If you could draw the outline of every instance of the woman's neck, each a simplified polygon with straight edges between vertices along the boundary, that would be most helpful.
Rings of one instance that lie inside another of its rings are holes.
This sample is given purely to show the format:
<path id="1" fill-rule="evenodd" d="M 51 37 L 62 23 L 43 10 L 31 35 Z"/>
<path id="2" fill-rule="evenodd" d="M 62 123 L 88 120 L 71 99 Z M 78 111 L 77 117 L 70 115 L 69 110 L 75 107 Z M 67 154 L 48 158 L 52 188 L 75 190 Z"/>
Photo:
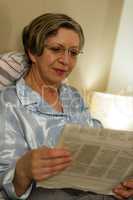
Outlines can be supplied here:
<path id="1" fill-rule="evenodd" d="M 63 110 L 60 99 L 59 98 L 59 88 L 57 87 L 51 86 L 44 83 L 44 81 L 42 81 L 40 77 L 37 76 L 37 72 L 36 74 L 33 69 L 32 70 L 32 66 L 31 69 L 25 78 L 25 80 L 27 84 L 28 85 L 34 90 L 39 93 L 41 97 L 57 111 L 62 112 Z"/>

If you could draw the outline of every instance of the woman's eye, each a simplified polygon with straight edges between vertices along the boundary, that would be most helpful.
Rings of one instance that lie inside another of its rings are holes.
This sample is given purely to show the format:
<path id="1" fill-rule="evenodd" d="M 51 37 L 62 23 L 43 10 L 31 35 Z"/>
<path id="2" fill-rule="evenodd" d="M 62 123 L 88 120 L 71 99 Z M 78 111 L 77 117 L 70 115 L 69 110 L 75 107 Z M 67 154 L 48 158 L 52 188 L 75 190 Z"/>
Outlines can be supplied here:
<path id="1" fill-rule="evenodd" d="M 61 48 L 57 47 L 51 47 L 51 50 L 56 53 L 61 52 Z"/>
<path id="2" fill-rule="evenodd" d="M 76 57 L 78 55 L 78 51 L 74 50 L 71 50 L 70 52 L 73 57 Z"/>

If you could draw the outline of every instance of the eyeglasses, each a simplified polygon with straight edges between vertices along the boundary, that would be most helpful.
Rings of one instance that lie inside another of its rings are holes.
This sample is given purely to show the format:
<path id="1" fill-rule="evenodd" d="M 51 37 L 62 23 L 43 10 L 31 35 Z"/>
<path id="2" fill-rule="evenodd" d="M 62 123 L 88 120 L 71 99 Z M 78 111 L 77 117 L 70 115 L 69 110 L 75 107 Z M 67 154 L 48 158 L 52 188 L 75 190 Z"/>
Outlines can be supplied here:
<path id="1" fill-rule="evenodd" d="M 54 54 L 58 56 L 61 56 L 66 54 L 67 52 L 71 57 L 72 58 L 76 58 L 79 54 L 83 53 L 83 52 L 73 47 L 67 48 L 66 48 L 63 46 L 53 45 L 49 45 L 47 44 L 43 47 L 46 48 L 52 52 Z"/>

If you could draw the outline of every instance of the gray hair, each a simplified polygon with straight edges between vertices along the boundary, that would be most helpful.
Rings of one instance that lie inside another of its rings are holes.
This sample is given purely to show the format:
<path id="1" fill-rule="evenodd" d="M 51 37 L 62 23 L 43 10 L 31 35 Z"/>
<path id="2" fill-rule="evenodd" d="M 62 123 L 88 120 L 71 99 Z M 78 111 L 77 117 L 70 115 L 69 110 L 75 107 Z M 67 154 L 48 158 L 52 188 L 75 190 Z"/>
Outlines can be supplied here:
<path id="1" fill-rule="evenodd" d="M 33 54 L 35 54 L 39 56 L 43 53 L 45 42 L 48 37 L 52 35 L 56 35 L 59 28 L 64 27 L 62 28 L 67 28 L 73 30 L 78 34 L 80 42 L 80 50 L 83 48 L 84 44 L 84 36 L 82 28 L 79 23 L 78 23 L 70 17 L 64 14 L 56 13 L 46 13 L 34 19 L 30 24 L 25 27 L 24 28 L 22 34 L 23 44 L 25 52 L 27 55 L 28 57 L 28 51 L 29 51 Z"/>

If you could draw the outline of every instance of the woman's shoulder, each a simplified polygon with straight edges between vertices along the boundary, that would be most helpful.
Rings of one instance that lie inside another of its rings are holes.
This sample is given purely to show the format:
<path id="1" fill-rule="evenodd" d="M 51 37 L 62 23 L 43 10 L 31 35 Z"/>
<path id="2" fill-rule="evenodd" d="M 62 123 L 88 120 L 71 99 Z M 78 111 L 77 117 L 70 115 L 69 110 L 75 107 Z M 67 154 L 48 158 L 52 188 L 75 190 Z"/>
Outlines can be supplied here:
<path id="1" fill-rule="evenodd" d="M 85 104 L 83 99 L 78 90 L 72 86 L 68 85 L 63 85 L 63 91 L 61 95 L 62 100 L 64 103 L 65 104 L 69 107 L 67 108 L 71 110 L 72 113 L 72 109 L 74 111 L 78 110 L 76 111 L 80 112 L 85 109 Z"/>
<path id="2" fill-rule="evenodd" d="M 16 90 L 16 86 L 8 86 L 8 87 L 1 91 L 0 92 L 0 104 L 5 104 L 3 105 L 10 104 L 16 104 L 18 100 Z"/>
<path id="3" fill-rule="evenodd" d="M 82 98 L 80 93 L 77 88 L 76 88 L 72 86 L 67 84 L 63 84 L 62 86 L 64 92 L 65 90 L 65 93 L 74 97 L 77 97 Z"/>

